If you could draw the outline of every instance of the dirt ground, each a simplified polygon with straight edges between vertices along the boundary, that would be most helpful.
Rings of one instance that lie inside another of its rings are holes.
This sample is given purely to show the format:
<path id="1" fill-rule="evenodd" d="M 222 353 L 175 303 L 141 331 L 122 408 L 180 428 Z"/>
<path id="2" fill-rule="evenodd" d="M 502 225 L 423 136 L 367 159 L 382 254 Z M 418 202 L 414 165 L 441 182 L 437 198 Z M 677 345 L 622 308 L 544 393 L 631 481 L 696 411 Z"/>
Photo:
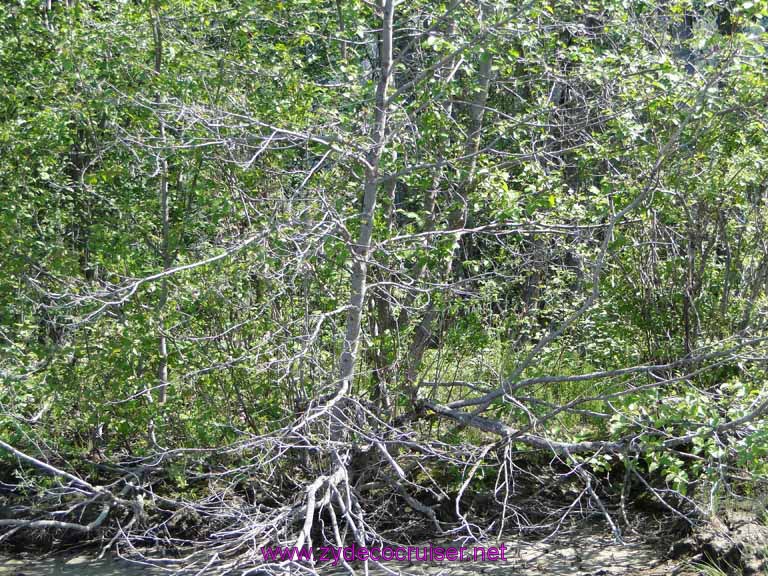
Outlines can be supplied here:
<path id="1" fill-rule="evenodd" d="M 504 538 L 507 561 L 422 562 L 411 564 L 400 562 L 385 562 L 386 568 L 396 573 L 426 576 L 472 576 L 480 574 L 487 576 L 690 576 L 704 574 L 696 563 L 711 560 L 718 561 L 727 573 L 748 576 L 768 575 L 768 528 L 753 516 L 730 514 L 677 536 L 660 525 L 657 531 L 651 525 L 644 535 L 623 535 L 623 542 L 616 542 L 606 526 L 585 524 L 558 531 L 556 537 L 533 542 Z M 0 555 L 0 576 L 129 576 L 170 573 L 128 563 L 113 558 L 97 559 L 95 554 L 84 553 L 77 555 L 62 554 L 42 559 L 40 554 L 27 554 L 13 557 Z M 320 574 L 335 575 L 346 573 L 342 568 L 319 564 L 316 568 Z M 503 541 L 476 543 L 440 543 L 441 546 L 499 546 Z M 369 574 L 376 576 L 389 573 L 370 564 Z M 365 574 L 363 565 L 354 565 L 359 574 Z M 286 575 L 297 571 L 285 566 Z M 231 574 L 242 574 L 241 569 Z"/>
<path id="2" fill-rule="evenodd" d="M 554 541 L 535 544 L 511 541 L 507 541 L 507 562 L 444 562 L 409 564 L 397 562 L 386 563 L 387 568 L 403 574 L 418 574 L 426 576 L 465 576 L 481 574 L 490 576 L 567 575 L 580 576 L 697 574 L 697 571 L 684 570 L 685 560 L 669 561 L 662 557 L 657 547 L 641 542 L 628 542 L 623 545 L 615 543 L 610 535 L 582 534 L 571 539 L 558 539 Z M 93 555 L 84 554 L 75 556 L 59 556 L 43 560 L 30 556 L 0 558 L 0 576 L 65 576 L 129 576 L 161 573 L 143 566 L 134 566 L 110 558 L 99 560 Z M 319 573 L 340 574 L 339 568 L 320 568 Z M 371 574 L 386 574 L 383 570 L 372 568 Z M 489 542 L 485 545 L 496 545 L 501 544 Z"/>

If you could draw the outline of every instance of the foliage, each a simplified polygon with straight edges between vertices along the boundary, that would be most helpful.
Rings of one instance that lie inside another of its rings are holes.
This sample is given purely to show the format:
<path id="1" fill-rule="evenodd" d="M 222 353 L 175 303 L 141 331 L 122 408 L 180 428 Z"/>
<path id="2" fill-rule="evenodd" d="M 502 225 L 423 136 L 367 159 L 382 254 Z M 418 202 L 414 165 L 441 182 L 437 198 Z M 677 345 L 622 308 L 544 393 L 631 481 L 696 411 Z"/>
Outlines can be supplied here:
<path id="1" fill-rule="evenodd" d="M 63 464 L 71 458 L 117 462 L 187 449 L 210 455 L 229 449 L 256 476 L 276 463 L 288 494 L 304 495 L 315 477 L 329 477 L 341 445 L 350 459 L 378 433 L 402 468 L 404 491 L 454 494 L 472 483 L 475 470 L 511 492 L 510 462 L 555 443 L 597 442 L 586 455 L 573 446 L 552 450 L 568 466 L 571 447 L 592 474 L 606 474 L 621 462 L 649 479 L 648 488 L 689 496 L 733 466 L 759 483 L 768 475 L 765 376 L 768 142 L 764 112 L 767 3 L 536 0 L 524 3 L 419 0 L 394 6 L 392 66 L 386 66 L 386 2 L 297 0 L 164 0 L 103 2 L 5 2 L 0 9 L 0 247 L 3 273 L 0 279 L 0 440 Z M 166 475 L 175 490 L 202 490 L 182 458 L 167 456 Z M 347 423 L 347 434 L 332 439 L 333 421 Z M 343 362 L 351 356 L 354 368 L 348 390 Z M 375 473 L 357 471 L 363 485 L 374 485 Z"/>

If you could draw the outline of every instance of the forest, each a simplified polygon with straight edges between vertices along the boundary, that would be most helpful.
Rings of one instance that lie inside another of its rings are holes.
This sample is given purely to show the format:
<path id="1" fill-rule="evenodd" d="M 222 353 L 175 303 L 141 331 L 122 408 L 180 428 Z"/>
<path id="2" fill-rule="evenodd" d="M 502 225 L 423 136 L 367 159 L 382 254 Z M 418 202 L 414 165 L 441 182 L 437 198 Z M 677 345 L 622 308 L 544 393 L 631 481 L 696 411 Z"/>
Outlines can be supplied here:
<path id="1" fill-rule="evenodd" d="M 319 574 L 319 564 L 263 561 L 262 546 L 374 546 L 432 541 L 490 542 L 512 535 L 534 542 L 583 526 L 599 526 L 617 544 L 665 524 L 714 574 L 768 574 L 768 0 L 72 0 L 8 0 L 0 4 L 0 550 L 58 550 L 80 545 L 153 563 L 149 550 L 163 550 L 165 568 L 197 574 Z M 761 553 L 737 542 L 721 553 L 698 545 L 701 526 L 728 525 L 734 510 L 748 510 Z M 365 562 L 343 570 L 386 570 L 386 563 Z"/>

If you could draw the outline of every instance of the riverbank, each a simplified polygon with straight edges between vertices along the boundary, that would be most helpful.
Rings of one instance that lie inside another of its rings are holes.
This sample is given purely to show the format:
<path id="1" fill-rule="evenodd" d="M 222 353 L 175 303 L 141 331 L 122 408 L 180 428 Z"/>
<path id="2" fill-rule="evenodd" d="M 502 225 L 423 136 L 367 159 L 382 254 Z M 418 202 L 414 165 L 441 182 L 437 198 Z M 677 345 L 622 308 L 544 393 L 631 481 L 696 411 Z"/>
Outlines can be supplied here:
<path id="1" fill-rule="evenodd" d="M 96 552 L 72 555 L 56 555 L 48 558 L 27 554 L 10 557 L 0 556 L 0 576 L 135 576 L 160 574 L 161 570 L 145 565 L 127 561 L 108 555 L 103 558 L 98 558 Z"/>
<path id="2" fill-rule="evenodd" d="M 638 537 L 628 538 L 622 543 L 615 542 L 611 534 L 600 527 L 583 527 L 548 541 L 534 542 L 505 539 L 504 543 L 509 551 L 507 562 L 430 562 L 411 564 L 400 562 L 388 562 L 384 565 L 401 573 L 435 576 L 439 574 L 458 576 L 481 574 L 489 576 L 505 576 L 512 573 L 518 576 L 535 576 L 543 574 L 558 576 L 627 576 L 631 575 L 654 576 L 665 574 L 690 575 L 701 573 L 691 566 L 688 558 L 669 559 L 661 546 Z M 25 554 L 13 557 L 0 557 L 0 576 L 129 576 L 162 574 L 164 570 L 147 565 L 130 562 L 110 555 L 99 560 L 97 554 L 86 553 L 62 554 L 43 559 L 39 555 Z M 339 574 L 345 572 L 345 568 L 317 565 L 320 574 Z M 371 574 L 386 574 L 383 569 L 370 565 Z M 242 567 L 231 574 L 239 574 L 248 568 Z M 188 574 L 199 573 L 197 569 Z"/>

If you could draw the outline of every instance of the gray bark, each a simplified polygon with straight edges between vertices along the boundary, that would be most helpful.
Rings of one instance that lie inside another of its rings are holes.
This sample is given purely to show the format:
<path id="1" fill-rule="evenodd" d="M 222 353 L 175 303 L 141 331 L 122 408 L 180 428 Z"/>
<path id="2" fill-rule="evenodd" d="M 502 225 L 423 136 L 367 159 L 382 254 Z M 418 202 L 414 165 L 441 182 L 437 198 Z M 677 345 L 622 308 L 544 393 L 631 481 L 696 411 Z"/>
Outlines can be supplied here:
<path id="1" fill-rule="evenodd" d="M 351 289 L 343 349 L 340 360 L 340 382 L 337 397 L 345 395 L 349 389 L 354 375 L 354 367 L 360 342 L 361 322 L 367 284 L 367 269 L 373 229 L 373 218 L 376 206 L 379 183 L 379 165 L 385 144 L 386 129 L 388 114 L 387 92 L 390 85 L 392 73 L 392 61 L 394 0 L 384 0 L 382 7 L 381 54 L 380 77 L 376 91 L 375 116 L 371 147 L 367 155 L 363 201 L 360 217 L 360 228 L 357 241 L 353 248 L 353 263 L 351 279 Z"/>

